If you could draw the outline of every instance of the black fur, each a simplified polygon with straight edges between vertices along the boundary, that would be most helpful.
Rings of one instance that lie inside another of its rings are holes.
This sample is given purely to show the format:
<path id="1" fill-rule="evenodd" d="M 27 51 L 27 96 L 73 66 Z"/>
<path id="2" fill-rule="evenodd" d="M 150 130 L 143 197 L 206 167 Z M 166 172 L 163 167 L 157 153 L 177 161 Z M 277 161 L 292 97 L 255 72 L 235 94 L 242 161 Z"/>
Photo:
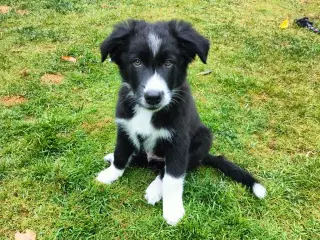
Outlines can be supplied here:
<path id="1" fill-rule="evenodd" d="M 164 164 L 166 168 L 166 172 L 172 176 L 179 177 L 185 174 L 187 170 L 195 169 L 202 164 L 211 166 L 220 170 L 226 175 L 250 188 L 258 181 L 247 172 L 221 156 L 216 157 L 209 154 L 212 142 L 212 135 L 209 129 L 203 125 L 196 109 L 186 77 L 188 64 L 198 55 L 203 63 L 206 63 L 209 49 L 209 41 L 194 30 L 190 24 L 183 21 L 158 22 L 151 24 L 144 21 L 129 20 L 116 26 L 111 34 L 101 45 L 102 62 L 109 56 L 119 67 L 120 73 L 124 84 L 119 91 L 119 97 L 116 110 L 116 118 L 125 119 L 130 119 L 135 115 L 134 108 L 141 104 L 139 100 L 142 96 L 146 80 L 150 78 L 155 71 L 165 80 L 172 94 L 172 98 L 169 104 L 153 112 L 151 123 L 157 129 L 163 128 L 169 130 L 173 133 L 171 139 L 158 139 L 153 149 L 154 154 L 165 159 L 165 163 L 157 163 L 158 167 L 162 167 L 162 177 Z M 131 155 L 134 154 L 131 163 L 144 166 L 148 165 L 144 149 L 137 149 L 124 129 L 118 127 L 117 142 L 114 154 L 114 165 L 121 170 L 126 166 Z M 162 43 L 157 55 L 153 56 L 146 39 L 151 31 L 156 33 L 161 39 Z M 141 59 L 143 67 L 135 68 L 132 63 L 137 58 Z M 169 68 L 163 67 L 164 62 L 169 58 L 173 61 L 173 66 Z M 142 135 L 137 137 L 142 145 L 145 140 Z"/>

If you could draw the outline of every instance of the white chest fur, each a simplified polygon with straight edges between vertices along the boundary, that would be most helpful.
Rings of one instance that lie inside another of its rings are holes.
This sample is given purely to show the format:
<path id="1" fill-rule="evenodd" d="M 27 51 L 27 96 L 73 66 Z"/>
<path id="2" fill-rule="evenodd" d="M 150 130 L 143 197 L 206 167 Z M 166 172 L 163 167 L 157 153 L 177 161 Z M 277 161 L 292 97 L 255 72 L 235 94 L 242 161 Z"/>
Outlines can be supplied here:
<path id="1" fill-rule="evenodd" d="M 117 118 L 116 121 L 119 127 L 123 128 L 127 133 L 129 137 L 138 150 L 142 147 L 138 138 L 138 135 L 142 136 L 145 140 L 142 142 L 144 150 L 147 152 L 152 152 L 157 140 L 160 139 L 171 139 L 171 132 L 165 128 L 161 128 L 157 129 L 152 125 L 151 120 L 153 112 L 138 106 L 135 109 L 135 115 L 130 119 L 123 119 Z"/>

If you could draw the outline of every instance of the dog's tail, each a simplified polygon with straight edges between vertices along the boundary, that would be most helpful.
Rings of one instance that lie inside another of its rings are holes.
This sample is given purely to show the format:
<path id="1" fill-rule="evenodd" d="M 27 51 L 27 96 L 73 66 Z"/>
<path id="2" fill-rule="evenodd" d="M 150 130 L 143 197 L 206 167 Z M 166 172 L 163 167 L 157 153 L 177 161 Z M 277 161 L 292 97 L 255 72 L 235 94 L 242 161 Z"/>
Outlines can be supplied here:
<path id="1" fill-rule="evenodd" d="M 241 168 L 235 164 L 228 160 L 222 156 L 214 156 L 209 154 L 203 159 L 202 164 L 205 165 L 210 166 L 215 168 L 219 170 L 227 176 L 228 176 L 235 181 L 242 184 L 246 186 L 253 192 L 255 196 L 261 199 L 265 197 L 267 192 L 266 193 L 266 188 L 262 185 L 246 170 Z"/>

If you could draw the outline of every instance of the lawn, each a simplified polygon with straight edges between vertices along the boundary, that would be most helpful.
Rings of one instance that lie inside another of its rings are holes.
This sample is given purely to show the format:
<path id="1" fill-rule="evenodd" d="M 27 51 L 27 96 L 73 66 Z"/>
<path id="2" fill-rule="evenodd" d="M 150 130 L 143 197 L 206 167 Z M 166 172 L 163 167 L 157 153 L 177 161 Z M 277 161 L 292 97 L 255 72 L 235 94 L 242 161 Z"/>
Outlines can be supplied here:
<path id="1" fill-rule="evenodd" d="M 31 229 L 37 233 L 37 239 L 248 239 L 320 239 L 320 36 L 294 25 L 294 19 L 307 15 L 320 26 L 319 0 L 282 0 L 256 1 L 252 0 L 160 1 L 38 0 L 1 0 L 0 29 L 0 233 L 0 239 L 13 239 L 15 232 Z M 114 111 L 120 80 L 116 65 L 108 62 L 100 63 L 99 45 L 111 31 L 114 24 L 129 17 L 152 21 L 176 18 L 189 21 L 212 42 L 207 66 L 198 59 L 191 64 L 188 77 L 202 120 L 216 135 L 211 153 L 222 154 L 252 172 L 267 188 L 268 194 L 265 200 L 258 200 L 245 189 L 213 169 L 203 167 L 186 177 L 184 197 L 186 215 L 176 227 L 168 226 L 163 219 L 161 203 L 151 207 L 144 199 L 144 191 L 155 176 L 149 170 L 130 168 L 119 181 L 109 186 L 98 184 L 94 176 L 106 166 L 103 160 L 104 152 L 113 152 L 115 143 Z M 290 23 L 288 29 L 280 29 L 279 24 L 288 17 Z M 62 61 L 61 56 L 73 56 L 77 62 Z M 213 70 L 210 75 L 198 75 L 205 70 Z"/>

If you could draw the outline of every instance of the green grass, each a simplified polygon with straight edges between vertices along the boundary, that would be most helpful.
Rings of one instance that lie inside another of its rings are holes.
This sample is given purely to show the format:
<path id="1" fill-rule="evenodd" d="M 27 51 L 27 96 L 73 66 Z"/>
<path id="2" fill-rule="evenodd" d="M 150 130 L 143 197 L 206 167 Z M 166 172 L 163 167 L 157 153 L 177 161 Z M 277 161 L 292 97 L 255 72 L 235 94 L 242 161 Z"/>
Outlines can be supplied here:
<path id="1" fill-rule="evenodd" d="M 0 5 L 12 6 L 10 13 L 0 15 L 1 28 L 0 33 L 0 141 L 0 239 L 13 239 L 15 231 L 23 231 L 28 228 L 37 232 L 39 239 L 320 239 L 320 233 L 320 50 L 320 39 L 318 35 L 294 26 L 293 20 L 304 15 L 311 16 L 320 27 L 319 2 L 315 0 L 306 1 L 292 0 L 249 1 L 241 0 L 173 1 L 145 1 L 43 0 L 39 1 L 23 0 L 2 0 Z M 186 177 L 184 197 L 186 215 L 176 227 L 169 227 L 162 218 L 161 203 L 154 206 L 147 205 L 143 197 L 145 190 L 154 177 L 152 172 L 142 169 L 129 169 L 119 181 L 108 187 L 95 182 L 95 175 L 106 166 L 102 160 L 105 151 L 112 152 L 115 144 L 114 111 L 120 80 L 116 65 L 109 63 L 100 64 L 99 45 L 110 32 L 114 24 L 128 18 L 137 18 L 151 21 L 176 18 L 191 21 L 199 31 L 210 39 L 211 47 L 207 66 L 197 60 L 190 66 L 188 78 L 202 119 L 216 135 L 212 153 L 222 153 L 257 176 L 268 189 L 268 197 L 261 201 L 254 198 L 248 191 L 213 169 L 202 168 Z M 60 85 L 43 84 L 40 79 L 46 73 L 59 73 L 66 76 Z M 26 99 L 24 103 L 6 107 L 2 100 L 8 96 L 22 96 Z M 70 54 L 78 59 L 76 63 L 62 62 L 59 57 Z M 291 21 L 288 29 L 280 30 L 278 26 L 287 16 Z M 197 76 L 200 71 L 212 69 L 213 73 L 206 76 Z M 20 15 L 16 13 L 17 9 L 29 10 L 29 15 Z M 20 74 L 25 69 L 29 74 Z"/>

